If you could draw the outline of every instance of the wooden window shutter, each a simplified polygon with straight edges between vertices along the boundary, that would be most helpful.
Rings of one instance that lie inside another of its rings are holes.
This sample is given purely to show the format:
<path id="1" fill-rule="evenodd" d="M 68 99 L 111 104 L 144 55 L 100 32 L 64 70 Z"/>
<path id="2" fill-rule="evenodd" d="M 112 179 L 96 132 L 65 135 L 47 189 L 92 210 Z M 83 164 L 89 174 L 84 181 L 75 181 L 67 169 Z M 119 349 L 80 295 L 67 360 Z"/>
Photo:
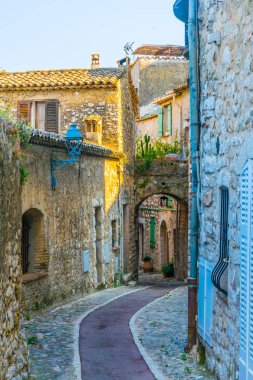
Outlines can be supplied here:
<path id="1" fill-rule="evenodd" d="M 31 120 L 31 102 L 29 101 L 18 101 L 17 108 L 17 116 L 18 120 L 21 120 L 28 124 Z"/>
<path id="2" fill-rule="evenodd" d="M 150 220 L 150 247 L 153 248 L 155 247 L 155 221 L 156 223 L 155 217 L 151 217 Z"/>
<path id="3" fill-rule="evenodd" d="M 163 108 L 159 108 L 158 111 L 158 137 L 162 137 L 163 135 L 163 116 L 164 112 Z"/>
<path id="4" fill-rule="evenodd" d="M 253 214 L 253 199 L 252 195 L 253 175 L 253 159 L 248 160 L 243 169 L 241 176 L 240 201 L 241 223 L 240 233 L 241 237 L 240 252 L 240 319 L 240 342 L 239 365 L 239 378 L 242 379 L 248 380 L 252 379 L 253 367 L 253 284 Z"/>
<path id="5" fill-rule="evenodd" d="M 212 336 L 211 336 L 213 321 L 213 293 L 214 287 L 211 279 L 211 275 L 213 268 L 213 264 L 207 260 L 200 256 L 198 264 L 199 273 L 198 282 L 199 280 L 198 295 L 198 332 L 201 337 L 212 347 Z"/>
<path id="6" fill-rule="evenodd" d="M 57 133 L 58 133 L 58 117 L 59 101 L 57 100 L 48 100 L 46 101 L 45 120 L 45 130 L 50 132 Z"/>
<path id="7" fill-rule="evenodd" d="M 167 108 L 167 116 L 168 120 L 167 129 L 169 135 L 172 135 L 172 106 L 170 103 Z"/>

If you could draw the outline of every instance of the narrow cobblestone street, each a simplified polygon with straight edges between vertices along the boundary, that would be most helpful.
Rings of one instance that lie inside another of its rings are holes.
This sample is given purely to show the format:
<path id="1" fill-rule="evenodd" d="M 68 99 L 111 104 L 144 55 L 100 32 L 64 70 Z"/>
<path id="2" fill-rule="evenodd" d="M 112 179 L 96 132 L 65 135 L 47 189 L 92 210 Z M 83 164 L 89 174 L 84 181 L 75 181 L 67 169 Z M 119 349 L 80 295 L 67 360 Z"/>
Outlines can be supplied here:
<path id="1" fill-rule="evenodd" d="M 151 379 L 155 378 L 159 380 L 168 379 L 174 380 L 193 379 L 205 379 L 209 378 L 203 368 L 196 365 L 194 360 L 183 353 L 184 346 L 186 342 L 187 318 L 187 289 L 183 287 L 176 288 L 170 287 L 138 287 L 134 289 L 126 286 L 114 289 L 107 289 L 71 303 L 57 308 L 25 322 L 24 330 L 29 341 L 33 343 L 30 347 L 31 373 L 33 379 L 40 380 L 52 380 L 56 379 L 69 380 L 81 379 L 81 370 L 78 344 L 80 323 L 81 324 L 80 347 L 83 379 L 120 379 L 124 380 Z M 129 327 L 129 320 L 132 333 L 141 355 L 136 348 Z M 131 361 L 131 372 L 129 365 L 126 361 Z M 108 350 L 108 346 L 114 349 Z M 142 360 L 143 355 L 146 363 Z"/>

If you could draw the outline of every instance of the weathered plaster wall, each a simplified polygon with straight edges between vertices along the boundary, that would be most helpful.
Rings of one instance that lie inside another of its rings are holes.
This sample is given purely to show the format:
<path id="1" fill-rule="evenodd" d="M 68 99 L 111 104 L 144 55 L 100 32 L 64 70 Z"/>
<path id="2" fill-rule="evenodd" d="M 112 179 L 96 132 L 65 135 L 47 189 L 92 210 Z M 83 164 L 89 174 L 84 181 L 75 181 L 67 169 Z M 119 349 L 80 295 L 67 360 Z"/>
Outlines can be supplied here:
<path id="1" fill-rule="evenodd" d="M 253 123 L 252 104 L 253 92 L 252 27 L 253 21 L 252 0 L 214 2 L 210 0 L 200 0 L 199 18 L 200 22 L 200 69 L 201 91 L 201 178 L 200 255 L 215 264 L 218 260 L 220 239 L 220 205 L 219 186 L 224 185 L 229 188 L 229 228 L 228 232 L 229 248 L 228 281 L 228 297 L 222 297 L 217 290 L 214 295 L 213 328 L 212 332 L 213 346 L 212 350 L 206 344 L 208 363 L 214 371 L 219 379 L 238 379 L 239 336 L 240 284 L 240 215 L 239 198 L 240 174 L 244 164 L 249 158 L 253 158 L 253 138 L 252 129 Z M 219 138 L 220 148 L 217 150 L 217 138 Z"/>
<path id="2" fill-rule="evenodd" d="M 137 136 L 145 137 L 145 133 L 151 137 L 151 141 L 160 140 L 163 142 L 174 143 L 176 140 L 181 142 L 182 146 L 186 149 L 189 149 L 189 89 L 184 89 L 181 94 L 176 96 L 169 100 L 164 102 L 163 106 L 170 104 L 172 105 L 172 134 L 158 137 L 158 117 L 156 116 L 149 118 L 137 120 Z"/>
<path id="3" fill-rule="evenodd" d="M 0 376 L 1 380 L 12 380 L 22 374 L 25 376 L 28 368 L 28 355 L 27 348 L 24 336 L 20 331 L 21 308 L 20 303 L 21 275 L 20 244 L 20 235 L 21 205 L 19 175 L 19 165 L 13 156 L 12 148 L 2 134 L 0 129 L 0 175 L 1 179 L 0 186 L 0 208 L 1 212 L 0 225 L 0 324 Z"/>
<path id="4" fill-rule="evenodd" d="M 143 137 L 146 135 L 147 135 L 151 137 L 151 142 L 153 142 L 158 139 L 158 117 L 156 116 L 153 117 L 148 119 L 144 119 L 137 121 L 137 130 L 136 128 L 137 137 L 145 138 Z"/>

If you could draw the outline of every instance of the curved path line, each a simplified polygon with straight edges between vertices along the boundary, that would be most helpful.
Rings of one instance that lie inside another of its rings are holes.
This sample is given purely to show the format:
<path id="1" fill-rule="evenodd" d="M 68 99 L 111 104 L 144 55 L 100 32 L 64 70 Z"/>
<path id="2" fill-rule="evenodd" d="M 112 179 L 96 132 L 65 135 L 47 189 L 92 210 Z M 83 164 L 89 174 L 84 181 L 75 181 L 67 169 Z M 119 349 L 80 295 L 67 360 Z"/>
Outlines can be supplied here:
<path id="1" fill-rule="evenodd" d="M 152 372 L 156 379 L 163 380 L 168 380 L 168 378 L 162 373 L 157 365 L 152 359 L 145 348 L 144 347 L 140 342 L 139 337 L 138 339 L 139 334 L 137 333 L 136 326 L 136 321 L 145 310 L 149 308 L 152 304 L 154 304 L 164 297 L 165 295 L 164 296 L 156 299 L 143 307 L 136 312 L 132 317 L 129 322 L 129 326 L 135 343 L 140 353 L 144 359 L 148 366 L 151 372 Z M 170 294 L 171 294 L 178 289 L 178 287 L 172 290 L 171 290 Z"/>
<path id="2" fill-rule="evenodd" d="M 163 296 L 175 288 L 168 288 L 151 287 L 146 289 L 123 296 L 104 305 L 99 307 L 88 315 L 83 320 L 80 326 L 79 344 L 79 348 L 81 363 L 81 371 L 82 379 L 89 380 L 154 380 L 155 378 L 149 367 L 144 360 L 135 343 L 129 327 L 129 322 L 131 318 L 137 311 L 156 299 Z"/>
<path id="3" fill-rule="evenodd" d="M 112 299 L 101 304 L 84 313 L 81 317 L 76 320 L 74 327 L 74 350 L 73 367 L 75 368 L 75 372 L 76 380 L 82 380 L 81 373 L 81 365 L 79 349 L 79 342 L 80 326 L 83 320 L 91 313 L 99 308 L 104 306 L 111 302 L 120 298 L 126 295 L 134 293 L 148 288 L 148 286 L 147 286 L 139 288 L 135 289 L 134 289 L 129 292 L 125 294 L 121 294 L 117 296 Z"/>

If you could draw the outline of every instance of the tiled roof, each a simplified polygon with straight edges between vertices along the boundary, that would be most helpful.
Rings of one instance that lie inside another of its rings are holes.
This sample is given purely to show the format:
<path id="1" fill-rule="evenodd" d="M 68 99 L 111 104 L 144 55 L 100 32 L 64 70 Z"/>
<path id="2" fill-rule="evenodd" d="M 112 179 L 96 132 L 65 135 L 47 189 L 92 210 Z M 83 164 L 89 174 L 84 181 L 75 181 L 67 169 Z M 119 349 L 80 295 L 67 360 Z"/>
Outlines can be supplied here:
<path id="1" fill-rule="evenodd" d="M 133 53 L 135 55 L 142 55 L 163 56 L 176 56 L 178 57 L 183 55 L 183 52 L 185 48 L 183 46 L 171 45 L 156 45 L 146 44 L 148 45 L 143 45 L 137 48 Z"/>
<path id="2" fill-rule="evenodd" d="M 184 83 L 184 84 L 178 86 L 174 88 L 172 89 L 174 90 L 169 91 L 164 95 L 155 99 L 154 99 L 153 103 L 156 104 L 161 104 L 169 100 L 175 95 L 178 93 L 179 93 L 185 89 L 189 88 L 189 84 L 188 83 Z"/>
<path id="3" fill-rule="evenodd" d="M 138 122 L 146 120 L 157 117 L 158 116 L 157 113 L 148 113 L 150 114 L 146 114 L 138 119 L 137 120 Z"/>
<path id="4" fill-rule="evenodd" d="M 121 78 L 124 72 L 124 68 L 100 68 L 96 69 L 72 69 L 50 70 L 19 72 L 10 72 L 0 71 L 0 91 L 42 90 L 55 89 L 69 89 L 78 88 L 115 86 L 119 78 Z"/>
<path id="5" fill-rule="evenodd" d="M 31 134 L 29 142 L 33 144 L 51 147 L 66 149 L 67 147 L 67 143 L 64 136 L 62 135 L 36 129 L 31 131 Z M 86 142 L 82 142 L 82 148 L 81 153 L 85 155 L 89 155 L 105 157 L 117 157 L 117 155 L 113 153 L 113 151 L 105 147 Z"/>

